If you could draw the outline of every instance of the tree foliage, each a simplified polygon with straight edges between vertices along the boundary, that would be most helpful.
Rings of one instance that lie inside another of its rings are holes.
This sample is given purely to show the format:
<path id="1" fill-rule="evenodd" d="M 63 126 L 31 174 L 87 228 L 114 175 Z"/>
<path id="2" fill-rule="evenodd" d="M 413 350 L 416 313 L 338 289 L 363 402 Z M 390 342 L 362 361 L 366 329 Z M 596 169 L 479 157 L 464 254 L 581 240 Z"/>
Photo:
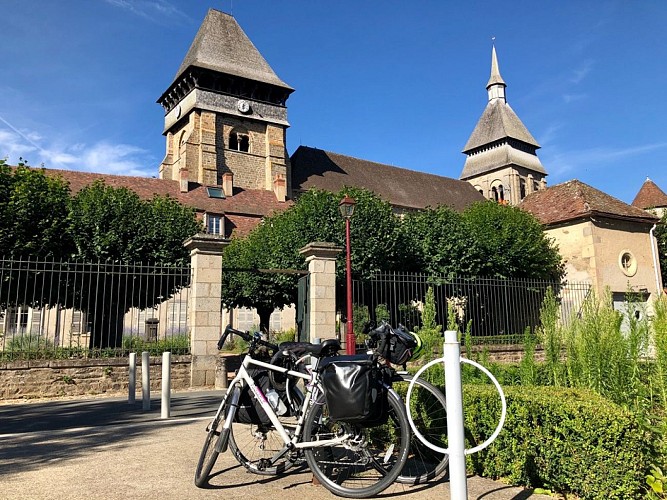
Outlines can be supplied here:
<path id="1" fill-rule="evenodd" d="M 20 260 L 4 273 L 0 293 L 4 306 L 16 304 L 73 308 L 86 312 L 92 323 L 91 347 L 117 347 L 121 343 L 123 317 L 130 308 L 145 308 L 167 299 L 188 283 L 181 273 L 170 273 L 154 267 L 137 268 L 137 262 L 181 265 L 188 262 L 188 252 L 183 246 L 184 239 L 202 230 L 193 210 L 168 197 L 156 196 L 146 202 L 130 189 L 110 187 L 99 181 L 83 189 L 72 197 L 68 184 L 60 178 L 45 175 L 43 170 L 31 168 L 23 163 L 13 170 L 0 160 L 0 255 L 11 257 L 30 257 L 32 261 Z M 44 259 L 63 263 L 47 263 Z"/>
<path id="2" fill-rule="evenodd" d="M 451 276 L 466 276 L 504 278 L 525 278 L 557 280 L 563 276 L 562 260 L 554 243 L 544 234 L 542 226 L 532 215 L 518 208 L 488 201 L 474 204 L 460 214 L 446 207 L 425 210 L 406 217 L 403 230 L 407 238 L 411 238 L 415 254 L 414 264 L 420 271 Z"/>
<path id="3" fill-rule="evenodd" d="M 30 168 L 22 161 L 16 169 L 12 170 L 4 160 L 0 160 L 0 256 L 15 256 L 28 255 L 36 257 L 51 258 L 69 254 L 72 250 L 72 241 L 66 235 L 69 194 L 69 185 L 59 177 L 47 177 L 41 170 Z"/>
<path id="4" fill-rule="evenodd" d="M 667 212 L 665 212 L 662 217 L 660 222 L 657 226 L 654 234 L 657 240 L 662 280 L 663 284 L 667 283 Z"/>
<path id="5" fill-rule="evenodd" d="M 356 200 L 355 210 L 351 225 L 352 252 L 351 257 L 354 277 L 368 278 L 377 271 L 390 269 L 399 263 L 400 246 L 398 220 L 392 211 L 391 206 L 369 191 L 355 188 L 346 188 L 337 193 L 315 190 L 304 193 L 293 206 L 283 212 L 268 217 L 245 238 L 232 241 L 225 251 L 222 264 L 226 268 L 274 269 L 289 269 L 306 270 L 306 263 L 299 250 L 311 242 L 329 242 L 345 248 L 345 221 L 340 214 L 338 207 L 340 200 L 347 194 Z M 271 311 L 296 302 L 298 275 L 227 272 L 223 274 L 223 303 L 228 307 L 258 307 L 261 325 L 266 326 Z M 339 254 L 337 265 L 337 281 L 342 284 L 345 278 L 345 251 Z"/>
<path id="6" fill-rule="evenodd" d="M 143 200 L 134 192 L 124 187 L 114 188 L 99 180 L 79 191 L 71 200 L 68 229 L 76 249 L 76 257 L 85 260 L 111 260 L 125 262 L 153 262 L 183 264 L 188 261 L 188 253 L 182 244 L 185 239 L 201 230 L 193 209 L 182 205 L 168 196 L 155 196 L 150 200 Z"/>

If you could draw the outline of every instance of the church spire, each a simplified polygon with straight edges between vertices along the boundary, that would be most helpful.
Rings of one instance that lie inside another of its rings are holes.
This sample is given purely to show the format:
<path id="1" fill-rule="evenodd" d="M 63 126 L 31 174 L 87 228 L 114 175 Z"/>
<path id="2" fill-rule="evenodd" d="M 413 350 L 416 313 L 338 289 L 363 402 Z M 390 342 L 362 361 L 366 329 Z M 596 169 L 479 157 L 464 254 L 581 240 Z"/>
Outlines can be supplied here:
<path id="1" fill-rule="evenodd" d="M 486 87 L 488 94 L 489 101 L 496 99 L 501 99 L 506 102 L 505 89 L 506 85 L 500 74 L 496 52 L 495 43 L 492 48 L 492 54 L 491 75 Z"/>

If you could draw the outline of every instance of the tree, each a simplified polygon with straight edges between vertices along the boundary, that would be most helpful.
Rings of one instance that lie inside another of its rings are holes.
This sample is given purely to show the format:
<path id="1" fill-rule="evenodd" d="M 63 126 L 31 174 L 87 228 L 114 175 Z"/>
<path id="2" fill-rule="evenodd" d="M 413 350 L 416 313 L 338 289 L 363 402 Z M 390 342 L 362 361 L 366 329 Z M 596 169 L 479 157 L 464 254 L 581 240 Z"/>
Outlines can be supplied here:
<path id="1" fill-rule="evenodd" d="M 72 252 L 72 243 L 66 232 L 68 205 L 70 194 L 68 183 L 58 177 L 47 177 L 43 170 L 31 168 L 22 160 L 17 168 L 11 169 L 4 160 L 0 160 L 0 255 L 5 257 L 14 256 L 28 256 L 44 258 L 59 258 Z"/>
<path id="2" fill-rule="evenodd" d="M 667 210 L 663 215 L 660 222 L 657 226 L 654 234 L 656 238 L 658 246 L 659 260 L 661 271 L 662 280 L 663 284 L 667 283 Z"/>
<path id="3" fill-rule="evenodd" d="M 542 226 L 534 216 L 519 208 L 487 201 L 474 204 L 463 212 L 464 226 L 469 235 L 468 243 L 474 246 L 468 251 L 477 258 L 470 267 L 474 276 L 505 278 L 526 278 L 558 281 L 565 275 L 562 259 L 553 241 L 547 237 Z"/>
<path id="4" fill-rule="evenodd" d="M 334 243 L 344 248 L 345 238 L 345 222 L 338 210 L 339 201 L 347 194 L 357 200 L 351 227 L 352 253 L 351 258 L 354 278 L 367 278 L 378 271 L 396 268 L 400 258 L 399 220 L 393 213 L 390 205 L 367 190 L 346 188 L 337 193 L 318 190 L 312 190 L 300 196 L 294 205 L 285 211 L 267 218 L 244 239 L 234 240 L 226 249 L 223 256 L 223 268 L 273 269 L 305 269 L 307 265 L 298 251 L 310 242 L 323 241 Z M 260 327 L 266 328 L 272 310 L 296 303 L 298 276 L 278 273 L 266 274 L 246 272 L 225 272 L 223 276 L 223 302 L 226 307 L 256 307 L 260 318 Z M 343 286 L 345 278 L 345 254 L 341 251 L 337 264 L 337 283 Z"/>
<path id="5" fill-rule="evenodd" d="M 90 347 L 119 347 L 122 339 L 123 318 L 130 308 L 146 309 L 168 299 L 189 283 L 178 273 L 172 273 L 150 266 L 139 266 L 135 263 L 159 263 L 177 266 L 188 262 L 188 254 L 182 243 L 185 239 L 201 230 L 193 209 L 180 205 L 175 199 L 157 195 L 148 201 L 140 199 L 136 193 L 126 188 L 114 188 L 99 180 L 81 190 L 72 198 L 68 220 L 68 230 L 76 249 L 76 258 L 89 262 L 100 261 L 93 269 L 78 268 L 73 274 L 74 306 L 92 316 L 93 328 Z M 89 296 L 94 290 L 94 297 Z"/>
<path id="6" fill-rule="evenodd" d="M 412 214 L 405 218 L 403 232 L 405 239 L 410 241 L 415 253 L 413 267 L 422 272 L 451 276 L 464 276 L 506 278 L 527 278 L 551 280 L 559 280 L 563 275 L 563 264 L 557 248 L 545 234 L 541 225 L 532 215 L 518 208 L 487 201 L 474 204 L 460 214 L 447 207 L 439 207 Z"/>

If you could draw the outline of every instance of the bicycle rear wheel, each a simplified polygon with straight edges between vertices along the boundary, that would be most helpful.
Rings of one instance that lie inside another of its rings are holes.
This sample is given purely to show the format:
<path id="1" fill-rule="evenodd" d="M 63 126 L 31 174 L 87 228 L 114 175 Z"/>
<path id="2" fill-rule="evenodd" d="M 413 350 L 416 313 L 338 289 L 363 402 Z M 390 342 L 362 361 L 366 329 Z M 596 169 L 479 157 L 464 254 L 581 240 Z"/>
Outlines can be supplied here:
<path id="1" fill-rule="evenodd" d="M 350 498 L 365 498 L 379 494 L 395 481 L 406 461 L 409 449 L 410 431 L 405 409 L 399 397 L 392 391 L 388 392 L 389 411 L 388 421 L 383 425 L 367 428 L 330 420 L 328 416 L 328 409 L 322 397 L 308 409 L 305 420 L 303 438 L 304 442 L 324 440 L 347 434 L 352 436 L 337 445 L 308 448 L 304 450 L 307 462 L 316 478 L 330 491 L 339 496 Z"/>
<path id="2" fill-rule="evenodd" d="M 410 408 L 412 419 L 419 432 L 431 442 L 443 448 L 447 448 L 447 425 L 446 400 L 441 391 L 424 379 L 418 378 L 415 383 L 410 400 Z M 449 460 L 449 455 L 436 452 L 425 445 L 418 437 L 411 433 L 410 450 L 406 463 L 397 479 L 400 483 L 413 485 L 422 484 L 439 476 L 447 471 Z M 408 386 L 413 377 L 406 374 L 399 374 L 400 380 L 392 380 L 393 389 L 404 399 L 407 393 Z"/>

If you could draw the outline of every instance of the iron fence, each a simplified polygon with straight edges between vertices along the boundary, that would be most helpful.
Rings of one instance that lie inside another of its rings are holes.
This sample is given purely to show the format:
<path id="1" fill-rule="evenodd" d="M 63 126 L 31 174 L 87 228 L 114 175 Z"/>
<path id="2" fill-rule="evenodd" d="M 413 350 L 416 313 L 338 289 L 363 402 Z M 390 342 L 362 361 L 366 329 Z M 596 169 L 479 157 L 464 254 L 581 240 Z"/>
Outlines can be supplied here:
<path id="1" fill-rule="evenodd" d="M 121 356 L 130 351 L 148 350 L 156 354 L 165 350 L 180 354 L 189 353 L 188 296 L 191 274 L 190 267 L 140 263 L 57 261 L 32 258 L 0 258 L 0 360 L 63 357 Z"/>
<path id="2" fill-rule="evenodd" d="M 376 321 L 386 318 L 394 325 L 400 323 L 411 329 L 422 327 L 422 314 L 427 292 L 431 288 L 433 292 L 436 312 L 436 323 L 446 328 L 449 322 L 448 314 L 452 313 L 460 331 L 465 331 L 468 324 L 475 343 L 521 344 L 526 327 L 534 332 L 540 321 L 540 311 L 547 288 L 552 289 L 559 303 L 561 321 L 565 323 L 578 314 L 585 299 L 592 289 L 589 283 L 553 282 L 526 279 L 456 278 L 408 273 L 392 272 L 380 274 L 367 281 L 353 281 L 353 296 L 355 313 L 354 322 L 358 331 L 365 321 Z"/>

